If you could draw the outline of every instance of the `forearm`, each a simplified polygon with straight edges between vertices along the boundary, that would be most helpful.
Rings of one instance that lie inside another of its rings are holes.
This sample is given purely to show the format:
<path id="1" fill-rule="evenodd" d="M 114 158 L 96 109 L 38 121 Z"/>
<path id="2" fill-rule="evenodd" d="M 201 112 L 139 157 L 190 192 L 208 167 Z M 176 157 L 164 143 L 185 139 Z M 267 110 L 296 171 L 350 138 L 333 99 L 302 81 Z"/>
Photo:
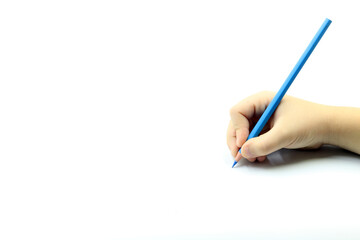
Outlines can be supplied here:
<path id="1" fill-rule="evenodd" d="M 338 146 L 353 152 L 360 154 L 360 108 L 342 107 L 329 107 L 328 116 L 328 129 L 326 139 L 324 143 Z"/>

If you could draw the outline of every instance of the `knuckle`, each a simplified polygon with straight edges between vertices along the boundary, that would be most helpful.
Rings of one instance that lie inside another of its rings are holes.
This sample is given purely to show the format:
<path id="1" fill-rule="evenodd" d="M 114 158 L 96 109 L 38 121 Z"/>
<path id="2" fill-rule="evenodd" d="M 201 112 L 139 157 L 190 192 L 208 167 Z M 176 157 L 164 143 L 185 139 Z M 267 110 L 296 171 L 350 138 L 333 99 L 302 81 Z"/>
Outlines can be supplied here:
<path id="1" fill-rule="evenodd" d="M 229 111 L 231 116 L 236 114 L 237 112 L 237 110 L 235 106 L 229 109 L 231 110 Z"/>

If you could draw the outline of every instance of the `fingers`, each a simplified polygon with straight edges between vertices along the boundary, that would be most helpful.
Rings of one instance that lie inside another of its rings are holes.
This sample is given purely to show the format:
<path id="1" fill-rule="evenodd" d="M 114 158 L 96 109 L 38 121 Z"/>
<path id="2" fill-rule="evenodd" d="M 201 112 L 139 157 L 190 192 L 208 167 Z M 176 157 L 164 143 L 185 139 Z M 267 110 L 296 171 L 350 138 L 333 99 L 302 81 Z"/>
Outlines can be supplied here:
<path id="1" fill-rule="evenodd" d="M 256 158 L 247 158 L 247 160 L 251 162 L 255 162 Z"/>
<path id="2" fill-rule="evenodd" d="M 271 100 L 272 100 L 274 94 L 270 92 L 263 92 L 256 94 L 245 99 L 237 104 L 231 108 L 230 113 L 232 126 L 235 132 L 236 140 L 235 142 L 237 147 L 240 148 L 245 142 L 249 134 L 250 122 L 253 118 L 255 118 L 263 113 Z"/>
<path id="3" fill-rule="evenodd" d="M 255 162 L 257 160 L 260 162 L 264 162 L 265 161 L 267 157 L 265 156 L 259 156 L 261 157 L 247 158 L 247 160 L 251 162 Z"/>
<path id="4" fill-rule="evenodd" d="M 239 148 L 236 143 L 236 133 L 231 122 L 231 120 L 228 127 L 227 136 L 227 144 L 233 157 L 235 157 L 239 150 Z"/>
<path id="5" fill-rule="evenodd" d="M 237 152 L 237 154 L 235 158 L 236 163 L 237 162 L 240 161 L 241 157 L 242 159 L 242 154 L 239 152 Z"/>
<path id="6" fill-rule="evenodd" d="M 240 128 L 236 130 L 235 129 L 236 135 L 236 144 L 238 148 L 242 148 L 241 147 L 245 142 L 249 134 L 249 128 L 243 127 L 241 128 Z"/>
<path id="7" fill-rule="evenodd" d="M 274 96 L 274 93 L 270 92 L 260 92 L 245 99 L 240 102 L 231 108 L 230 112 L 231 118 L 232 121 L 235 129 L 241 128 L 242 127 L 246 127 L 249 119 L 253 118 L 255 116 L 261 116 L 270 102 Z"/>
<path id="8" fill-rule="evenodd" d="M 254 138 L 248 140 L 242 147 L 242 154 L 245 158 L 250 159 L 258 158 L 259 161 L 264 159 L 262 156 L 265 156 L 284 147 L 286 147 L 291 140 L 285 133 L 278 128 L 274 127 L 269 131 L 264 134 Z"/>
<path id="9" fill-rule="evenodd" d="M 242 147 L 246 140 L 249 134 L 250 124 L 253 120 L 259 117 L 263 113 L 270 102 L 274 96 L 274 93 L 270 92 L 261 92 L 245 99 L 237 104 L 231 108 L 230 112 L 231 120 L 229 124 L 227 136 L 227 143 L 233 157 L 235 157 L 235 161 L 239 161 L 244 155 L 238 153 L 238 150 Z M 260 161 L 264 161 L 266 157 L 263 156 L 267 154 L 263 154 L 257 159 Z M 248 160 L 251 161 L 255 161 L 257 157 L 249 157 Z"/>

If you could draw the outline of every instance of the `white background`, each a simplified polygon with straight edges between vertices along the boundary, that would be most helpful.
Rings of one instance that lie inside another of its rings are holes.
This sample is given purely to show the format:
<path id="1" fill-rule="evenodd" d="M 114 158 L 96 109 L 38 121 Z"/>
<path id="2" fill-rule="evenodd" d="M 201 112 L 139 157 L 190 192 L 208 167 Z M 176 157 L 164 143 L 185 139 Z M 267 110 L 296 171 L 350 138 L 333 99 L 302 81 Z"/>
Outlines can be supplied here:
<path id="1" fill-rule="evenodd" d="M 290 89 L 288 94 L 319 103 L 360 107 L 359 92 L 360 21 L 357 1 L 76 1 L 0 1 L 0 239 L 144 239 L 230 239 L 244 237 L 243 239 L 359 239 L 360 235 L 360 159 L 356 155 L 337 149 L 325 149 L 313 152 L 281 151 L 270 156 L 271 161 L 263 164 L 243 164 L 231 170 L 232 160 L 225 141 L 230 107 L 245 97 L 262 90 L 277 91 L 326 17 L 333 22 Z"/>

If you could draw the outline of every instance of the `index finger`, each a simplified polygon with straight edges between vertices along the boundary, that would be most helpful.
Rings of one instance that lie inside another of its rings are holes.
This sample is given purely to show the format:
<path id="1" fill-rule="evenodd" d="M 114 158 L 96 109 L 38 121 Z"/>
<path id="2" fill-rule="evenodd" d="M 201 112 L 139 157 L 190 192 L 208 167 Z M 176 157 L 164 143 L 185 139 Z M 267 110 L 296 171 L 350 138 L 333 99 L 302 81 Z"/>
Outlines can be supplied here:
<path id="1" fill-rule="evenodd" d="M 233 157 L 235 158 L 236 155 L 239 150 L 239 148 L 236 144 L 236 134 L 231 121 L 230 120 L 227 132 L 227 144 Z"/>
<path id="2" fill-rule="evenodd" d="M 268 106 L 274 95 L 274 93 L 270 92 L 260 92 L 245 99 L 241 101 L 237 104 L 231 108 L 230 112 L 231 120 L 235 133 L 236 137 L 236 145 L 240 148 L 245 142 L 249 134 L 250 128 L 250 120 L 255 117 L 260 116 L 265 110 L 267 106 Z"/>

